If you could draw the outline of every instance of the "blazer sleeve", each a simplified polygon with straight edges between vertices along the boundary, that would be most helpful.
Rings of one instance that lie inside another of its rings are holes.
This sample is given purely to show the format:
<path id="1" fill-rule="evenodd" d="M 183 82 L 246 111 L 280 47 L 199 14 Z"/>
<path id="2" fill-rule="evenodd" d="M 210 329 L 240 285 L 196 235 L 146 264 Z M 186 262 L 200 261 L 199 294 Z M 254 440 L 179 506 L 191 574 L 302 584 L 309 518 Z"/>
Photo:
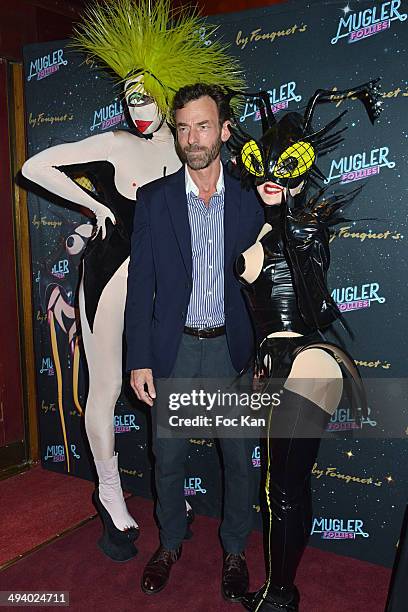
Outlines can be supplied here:
<path id="1" fill-rule="evenodd" d="M 131 251 L 128 275 L 128 281 L 125 320 L 127 351 L 126 370 L 148 368 L 152 369 L 152 322 L 155 288 L 156 281 L 152 247 L 151 233 L 147 200 L 143 188 L 138 191 L 135 211 L 133 231 L 131 239 Z"/>

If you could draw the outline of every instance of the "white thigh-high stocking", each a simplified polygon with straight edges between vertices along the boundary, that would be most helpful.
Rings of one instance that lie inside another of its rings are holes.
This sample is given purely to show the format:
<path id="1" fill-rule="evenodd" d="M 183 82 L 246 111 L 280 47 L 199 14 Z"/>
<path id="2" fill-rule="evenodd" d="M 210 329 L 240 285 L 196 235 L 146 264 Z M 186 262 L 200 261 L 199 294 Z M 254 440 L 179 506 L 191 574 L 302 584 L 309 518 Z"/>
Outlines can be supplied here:
<path id="1" fill-rule="evenodd" d="M 127 281 L 128 260 L 126 260 L 116 272 L 104 289 L 100 298 L 94 322 L 93 333 L 89 327 L 85 312 L 85 299 L 82 281 L 79 292 L 79 300 L 82 334 L 89 374 L 89 389 L 85 414 L 85 426 L 99 479 L 99 497 L 118 529 L 124 530 L 138 525 L 128 513 L 122 491 L 118 469 L 118 459 L 114 452 L 114 427 L 113 422 L 115 405 L 120 393 L 122 384 L 122 341 Z"/>

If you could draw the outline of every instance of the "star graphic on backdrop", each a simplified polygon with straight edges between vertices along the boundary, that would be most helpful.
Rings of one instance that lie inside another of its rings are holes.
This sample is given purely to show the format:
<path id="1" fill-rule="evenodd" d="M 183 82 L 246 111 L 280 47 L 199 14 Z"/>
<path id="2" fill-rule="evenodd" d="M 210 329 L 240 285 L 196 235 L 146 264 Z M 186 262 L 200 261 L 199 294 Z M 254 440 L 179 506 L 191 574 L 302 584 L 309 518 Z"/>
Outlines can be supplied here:
<path id="1" fill-rule="evenodd" d="M 394 480 L 391 475 L 388 475 L 385 479 L 390 483 L 394 481 Z"/>
<path id="2" fill-rule="evenodd" d="M 348 451 L 345 452 L 345 453 L 348 458 L 350 458 L 354 456 L 353 452 L 350 450 Z"/>
<path id="3" fill-rule="evenodd" d="M 348 3 L 346 6 L 341 9 L 343 11 L 344 15 L 347 15 L 350 11 L 351 13 L 351 9 Z"/>

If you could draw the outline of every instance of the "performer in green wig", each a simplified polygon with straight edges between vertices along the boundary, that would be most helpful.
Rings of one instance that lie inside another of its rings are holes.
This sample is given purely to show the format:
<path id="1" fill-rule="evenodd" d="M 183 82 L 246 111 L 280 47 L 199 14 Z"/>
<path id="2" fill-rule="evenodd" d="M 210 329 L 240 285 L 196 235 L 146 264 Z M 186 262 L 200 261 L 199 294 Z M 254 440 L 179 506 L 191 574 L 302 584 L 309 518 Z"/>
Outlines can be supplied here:
<path id="1" fill-rule="evenodd" d="M 85 416 L 85 426 L 100 482 L 93 497 L 104 524 L 104 534 L 98 545 L 111 559 L 125 561 L 137 554 L 134 542 L 139 533 L 138 525 L 127 510 L 120 483 L 113 425 L 114 408 L 122 386 L 122 341 L 129 255 L 134 206 L 138 188 L 146 183 L 176 171 L 181 165 L 175 151 L 173 135 L 167 122 L 169 107 L 177 90 L 186 85 L 201 82 L 242 89 L 242 76 L 236 61 L 229 57 L 221 43 L 212 40 L 215 28 L 205 26 L 195 11 L 172 10 L 170 0 L 111 0 L 88 7 L 75 33 L 73 45 L 114 75 L 123 88 L 125 110 L 131 129 L 97 134 L 78 142 L 59 145 L 40 152 L 25 163 L 21 171 L 25 177 L 67 201 L 89 209 L 95 214 L 95 231 L 85 251 L 79 297 L 82 333 L 89 372 L 89 388 Z M 74 169 L 79 170 L 99 189 L 96 196 L 70 178 Z"/>

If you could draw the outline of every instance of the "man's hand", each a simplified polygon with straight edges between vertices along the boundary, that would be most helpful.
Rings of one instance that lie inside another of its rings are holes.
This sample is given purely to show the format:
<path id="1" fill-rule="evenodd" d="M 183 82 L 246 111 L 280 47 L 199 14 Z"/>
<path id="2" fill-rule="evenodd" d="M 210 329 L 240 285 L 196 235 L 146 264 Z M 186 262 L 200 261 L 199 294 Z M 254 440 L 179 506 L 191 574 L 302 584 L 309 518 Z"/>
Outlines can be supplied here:
<path id="1" fill-rule="evenodd" d="M 152 407 L 153 405 L 153 401 L 156 397 L 156 393 L 153 381 L 152 369 L 137 369 L 131 371 L 130 383 L 136 395 L 139 400 L 144 402 Z M 147 387 L 147 393 L 145 390 L 145 384 Z"/>

